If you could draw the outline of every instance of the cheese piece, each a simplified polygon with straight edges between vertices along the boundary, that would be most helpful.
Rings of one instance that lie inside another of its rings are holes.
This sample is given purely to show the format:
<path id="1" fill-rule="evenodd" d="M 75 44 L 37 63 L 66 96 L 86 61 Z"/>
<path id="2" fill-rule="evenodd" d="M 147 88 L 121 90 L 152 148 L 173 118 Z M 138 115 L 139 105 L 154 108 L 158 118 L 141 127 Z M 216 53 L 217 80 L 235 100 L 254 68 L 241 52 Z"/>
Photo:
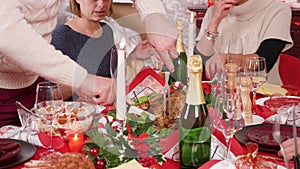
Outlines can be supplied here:
<path id="1" fill-rule="evenodd" d="M 264 83 L 263 85 L 258 88 L 257 93 L 259 93 L 265 95 L 270 95 L 268 96 L 275 95 L 280 95 L 285 96 L 288 91 L 280 86 L 281 85 L 276 85 L 268 83 Z"/>
<path id="2" fill-rule="evenodd" d="M 117 167 L 111 169 L 144 169 L 144 167 L 142 167 L 136 160 L 132 160 L 128 162 Z"/>

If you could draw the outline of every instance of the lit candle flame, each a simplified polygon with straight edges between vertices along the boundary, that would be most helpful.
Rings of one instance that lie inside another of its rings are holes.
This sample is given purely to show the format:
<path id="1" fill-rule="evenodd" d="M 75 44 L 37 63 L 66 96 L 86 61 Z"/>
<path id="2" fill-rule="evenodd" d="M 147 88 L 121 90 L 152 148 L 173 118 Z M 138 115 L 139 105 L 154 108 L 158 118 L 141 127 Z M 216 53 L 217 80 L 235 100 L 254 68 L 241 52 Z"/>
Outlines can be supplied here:
<path id="1" fill-rule="evenodd" d="M 74 135 L 74 140 L 78 140 L 78 134 L 76 132 Z"/>
<path id="2" fill-rule="evenodd" d="M 190 19 L 191 24 L 192 23 L 194 19 L 194 12 L 191 12 Z"/>
<path id="3" fill-rule="evenodd" d="M 125 47 L 125 38 L 122 38 L 120 44 L 120 48 L 122 51 Z"/>

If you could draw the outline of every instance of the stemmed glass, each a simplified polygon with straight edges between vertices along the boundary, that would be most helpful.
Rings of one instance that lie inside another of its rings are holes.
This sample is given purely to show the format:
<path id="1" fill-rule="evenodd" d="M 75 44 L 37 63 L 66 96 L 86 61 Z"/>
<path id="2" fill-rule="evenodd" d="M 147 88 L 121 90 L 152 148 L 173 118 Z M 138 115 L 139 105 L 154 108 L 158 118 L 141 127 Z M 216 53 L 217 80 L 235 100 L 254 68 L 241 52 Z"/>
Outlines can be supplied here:
<path id="1" fill-rule="evenodd" d="M 59 114 L 63 109 L 64 108 L 60 106 L 63 102 L 62 93 L 59 87 L 59 85 L 51 82 L 45 81 L 46 82 L 42 82 L 38 83 L 36 91 L 36 99 L 34 108 L 37 114 L 42 117 L 41 124 L 42 126 L 42 123 L 46 123 L 47 127 L 49 127 L 50 140 L 50 144 L 47 148 L 47 151 L 40 154 L 40 156 L 43 156 L 53 152 L 55 152 L 52 141 L 53 131 L 53 126 L 54 120 L 57 114 Z"/>
<path id="2" fill-rule="evenodd" d="M 218 165 L 222 168 L 235 168 L 235 166 L 230 158 L 229 152 L 230 152 L 231 143 L 231 139 L 237 130 L 240 130 L 243 126 L 243 116 L 237 115 L 241 113 L 242 113 L 242 103 L 241 101 L 239 92 L 232 92 L 226 93 L 228 92 L 224 93 L 221 93 L 217 95 L 216 100 L 214 105 L 215 115 L 213 122 L 215 128 L 221 131 L 224 135 L 226 143 L 226 152 L 224 160 L 217 164 Z"/>
<path id="3" fill-rule="evenodd" d="M 225 60 L 225 64 L 231 65 L 235 64 L 237 66 L 238 70 L 239 71 L 240 71 L 242 66 L 243 44 L 242 40 L 237 38 L 238 39 L 233 39 L 231 36 L 228 41 L 225 46 L 226 46 L 225 53 L 226 57 Z"/>
<path id="4" fill-rule="evenodd" d="M 253 96 L 252 99 L 252 103 L 253 107 L 255 105 L 256 97 L 256 93 L 258 88 L 267 81 L 267 75 L 266 62 L 265 58 L 261 57 L 250 57 L 246 59 L 246 64 L 244 72 L 245 72 L 246 76 L 250 77 L 252 81 L 252 84 L 251 82 Z M 254 113 L 255 115 L 255 112 Z"/>
<path id="5" fill-rule="evenodd" d="M 279 113 L 275 118 L 274 124 L 273 127 L 272 135 L 275 141 L 279 144 L 280 148 L 283 152 L 283 155 L 286 168 L 288 169 L 290 168 L 288 162 L 287 158 L 286 157 L 285 149 L 283 147 L 281 141 L 282 143 L 281 134 L 280 128 L 281 122 L 281 113 Z"/>

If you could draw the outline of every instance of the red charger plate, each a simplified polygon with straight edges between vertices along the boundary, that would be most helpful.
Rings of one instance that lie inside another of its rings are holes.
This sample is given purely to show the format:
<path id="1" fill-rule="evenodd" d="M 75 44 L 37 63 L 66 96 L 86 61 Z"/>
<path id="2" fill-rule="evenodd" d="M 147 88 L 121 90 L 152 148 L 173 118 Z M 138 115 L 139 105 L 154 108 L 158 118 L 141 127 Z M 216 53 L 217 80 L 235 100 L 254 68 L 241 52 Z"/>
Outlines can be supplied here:
<path id="1" fill-rule="evenodd" d="M 258 144 L 263 147 L 268 148 L 280 149 L 279 148 L 279 144 L 274 140 L 272 135 L 273 129 L 273 125 L 268 125 L 270 126 L 257 126 L 250 129 L 246 132 L 246 136 L 249 140 Z M 280 126 L 281 136 L 281 140 L 283 141 L 290 138 L 293 138 L 293 131 L 292 126 L 282 125 Z M 297 129 L 297 133 L 300 133 L 300 129 L 298 127 Z M 300 134 L 297 135 L 300 136 Z"/>
<path id="2" fill-rule="evenodd" d="M 13 140 L 5 139 L 0 139 L 0 162 L 10 159 L 18 155 L 21 151 L 21 147 L 19 143 Z"/>

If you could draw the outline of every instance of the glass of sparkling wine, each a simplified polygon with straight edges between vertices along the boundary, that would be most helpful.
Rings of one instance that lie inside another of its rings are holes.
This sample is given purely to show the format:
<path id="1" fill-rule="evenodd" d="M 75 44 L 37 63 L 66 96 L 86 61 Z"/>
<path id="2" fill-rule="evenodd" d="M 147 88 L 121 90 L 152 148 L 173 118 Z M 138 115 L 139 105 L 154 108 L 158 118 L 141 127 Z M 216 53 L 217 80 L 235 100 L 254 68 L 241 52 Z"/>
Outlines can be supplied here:
<path id="1" fill-rule="evenodd" d="M 43 118 L 41 121 L 41 126 L 43 122 L 45 124 L 49 130 L 50 139 L 50 143 L 47 147 L 47 151 L 40 154 L 40 156 L 44 156 L 49 154 L 55 152 L 55 148 L 54 150 L 52 142 L 53 132 L 53 123 L 57 114 L 58 114 L 63 110 L 61 106 L 63 102 L 62 93 L 59 87 L 59 85 L 51 82 L 45 81 L 47 82 L 41 82 L 37 85 L 35 106 L 34 107 L 37 114 Z"/>
<path id="2" fill-rule="evenodd" d="M 255 105 L 256 97 L 256 92 L 259 87 L 267 81 L 267 73 L 266 62 L 265 58 L 261 57 L 250 57 L 246 59 L 246 61 L 245 72 L 246 76 L 250 77 L 252 81 L 252 93 L 253 91 L 252 105 Z"/>

